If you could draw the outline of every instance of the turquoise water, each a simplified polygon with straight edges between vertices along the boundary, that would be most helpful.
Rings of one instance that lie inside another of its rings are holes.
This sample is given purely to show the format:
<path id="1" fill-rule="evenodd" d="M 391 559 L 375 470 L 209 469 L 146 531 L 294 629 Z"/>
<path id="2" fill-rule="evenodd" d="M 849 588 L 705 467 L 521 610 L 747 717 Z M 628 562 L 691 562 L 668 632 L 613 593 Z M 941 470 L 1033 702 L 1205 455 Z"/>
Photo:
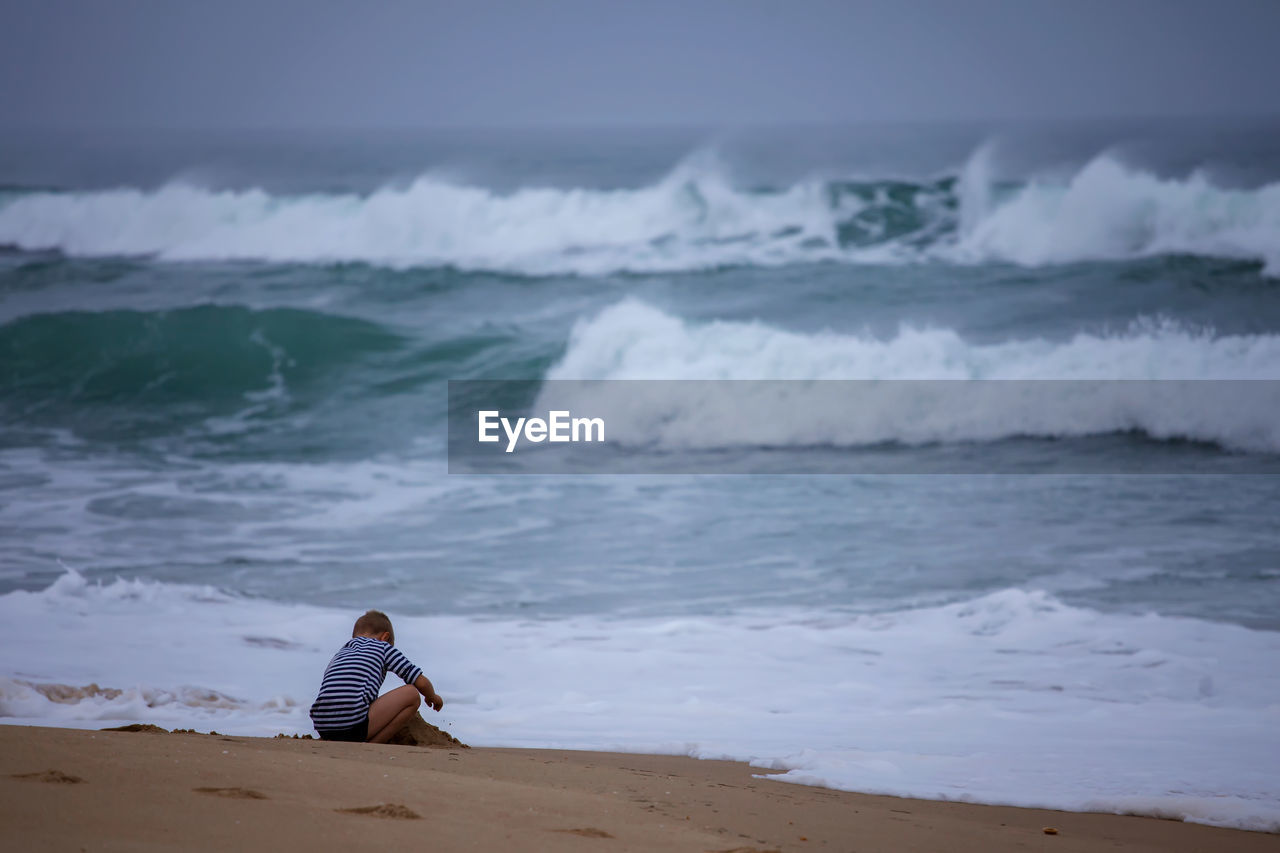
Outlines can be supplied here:
<path id="1" fill-rule="evenodd" d="M 1008 589 L 1044 590 L 1086 608 L 1196 616 L 1274 630 L 1280 595 L 1280 486 L 1274 476 L 460 478 L 444 471 L 444 390 L 447 379 L 540 379 L 565 369 L 605 379 L 640 368 L 653 378 L 950 377 L 1280 379 L 1280 135 L 1266 125 L 1211 127 L 1182 124 L 696 132 L 278 136 L 10 138 L 0 154 L 0 591 L 43 588 L 68 565 L 94 580 L 124 576 L 203 584 L 284 601 L 354 606 L 389 597 L 405 612 L 538 616 L 716 614 L 773 606 L 870 612 L 945 603 Z M 1172 443 L 1159 452 L 1271 457 L 1269 448 Z M 1050 450 L 1068 457 L 1082 446 L 1067 439 Z M 1117 452 L 1151 452 L 1140 435 Z"/>

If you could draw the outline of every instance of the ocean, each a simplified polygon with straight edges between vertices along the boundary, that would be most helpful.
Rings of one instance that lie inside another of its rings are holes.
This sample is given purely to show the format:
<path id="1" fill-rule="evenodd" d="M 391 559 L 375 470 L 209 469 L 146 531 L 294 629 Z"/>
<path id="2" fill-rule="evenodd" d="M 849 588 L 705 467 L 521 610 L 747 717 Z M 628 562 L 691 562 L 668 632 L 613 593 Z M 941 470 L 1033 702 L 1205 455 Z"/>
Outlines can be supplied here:
<path id="1" fill-rule="evenodd" d="M 429 674 L 448 703 L 437 721 L 470 744 L 613 749 L 746 759 L 793 782 L 920 797 L 1147 814 L 1280 831 L 1280 477 L 1280 416 L 1270 382 L 1280 380 L 1280 122 L 1170 120 L 748 129 L 13 133 L 0 140 L 0 612 L 10 634 L 0 654 L 0 722 L 91 727 L 138 721 L 250 735 L 304 732 L 321 670 L 365 608 L 390 612 L 401 648 Z M 859 450 L 856 435 L 817 448 L 804 430 L 777 430 L 771 448 L 814 461 L 805 475 L 657 474 L 497 476 L 448 472 L 447 381 L 566 379 L 692 380 L 1232 380 L 1260 389 L 1257 406 L 1197 405 L 1172 429 L 1142 399 L 1121 399 L 1104 419 L 1048 410 L 1034 428 L 993 415 L 977 435 L 943 425 L 919 440 L 907 422 L 882 424 L 875 441 L 908 460 L 956 447 L 975 460 L 1025 452 L 1057 461 L 1052 474 L 822 474 L 822 459 Z"/>

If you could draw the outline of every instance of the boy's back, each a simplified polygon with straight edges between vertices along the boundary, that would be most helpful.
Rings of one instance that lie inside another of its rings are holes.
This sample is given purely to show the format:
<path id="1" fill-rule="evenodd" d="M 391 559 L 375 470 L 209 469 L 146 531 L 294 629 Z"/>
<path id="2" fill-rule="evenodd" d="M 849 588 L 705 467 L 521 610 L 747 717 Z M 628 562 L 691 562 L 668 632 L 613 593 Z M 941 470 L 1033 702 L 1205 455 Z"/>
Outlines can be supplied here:
<path id="1" fill-rule="evenodd" d="M 321 739 L 334 740 L 386 742 L 418 711 L 420 693 L 436 711 L 440 710 L 444 703 L 420 669 L 393 646 L 394 636 L 389 618 L 379 611 L 369 611 L 355 623 L 352 637 L 333 657 L 326 668 L 318 695 L 310 710 L 310 716 Z M 388 671 L 396 672 L 407 684 L 380 697 L 378 693 Z"/>
<path id="2" fill-rule="evenodd" d="M 348 728 L 364 720 L 372 703 L 377 697 L 387 671 L 392 671 L 410 685 L 423 672 L 392 645 L 376 638 L 360 636 L 351 639 L 336 653 L 325 670 L 318 696 L 310 711 L 310 715 L 318 731 L 330 731 Z"/>

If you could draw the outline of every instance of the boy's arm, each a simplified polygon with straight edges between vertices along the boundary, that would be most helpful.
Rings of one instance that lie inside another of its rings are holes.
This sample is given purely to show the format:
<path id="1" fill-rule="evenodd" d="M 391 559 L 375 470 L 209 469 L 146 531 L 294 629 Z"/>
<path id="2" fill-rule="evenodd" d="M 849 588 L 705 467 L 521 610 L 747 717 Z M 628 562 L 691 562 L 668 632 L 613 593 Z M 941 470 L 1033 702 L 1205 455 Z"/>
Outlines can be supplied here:
<path id="1" fill-rule="evenodd" d="M 388 644 L 386 650 L 385 667 L 403 678 L 407 684 L 411 683 L 426 699 L 428 704 L 438 712 L 443 706 L 443 700 L 435 693 L 434 688 L 429 679 L 422 673 L 421 669 L 408 660 L 398 649 Z"/>
<path id="2" fill-rule="evenodd" d="M 419 674 L 414 683 L 414 687 L 423 695 L 428 705 L 438 712 L 442 709 L 444 703 L 442 698 L 436 693 L 430 680 L 423 674 Z"/>

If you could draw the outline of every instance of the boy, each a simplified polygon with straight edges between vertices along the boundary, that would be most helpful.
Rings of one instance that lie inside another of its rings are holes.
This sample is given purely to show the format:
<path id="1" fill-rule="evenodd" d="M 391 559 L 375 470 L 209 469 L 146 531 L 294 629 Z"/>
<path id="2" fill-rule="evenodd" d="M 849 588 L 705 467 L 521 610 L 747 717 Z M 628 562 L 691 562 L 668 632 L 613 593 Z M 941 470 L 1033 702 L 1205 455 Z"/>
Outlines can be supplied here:
<path id="1" fill-rule="evenodd" d="M 335 655 L 326 668 L 318 696 L 309 713 L 321 740 L 386 743 L 417 713 L 421 695 L 434 710 L 441 711 L 443 701 L 421 670 L 394 647 L 394 632 L 389 618 L 383 612 L 370 610 L 355 622 L 351 639 Z M 379 697 L 378 692 L 389 668 L 407 683 Z"/>

